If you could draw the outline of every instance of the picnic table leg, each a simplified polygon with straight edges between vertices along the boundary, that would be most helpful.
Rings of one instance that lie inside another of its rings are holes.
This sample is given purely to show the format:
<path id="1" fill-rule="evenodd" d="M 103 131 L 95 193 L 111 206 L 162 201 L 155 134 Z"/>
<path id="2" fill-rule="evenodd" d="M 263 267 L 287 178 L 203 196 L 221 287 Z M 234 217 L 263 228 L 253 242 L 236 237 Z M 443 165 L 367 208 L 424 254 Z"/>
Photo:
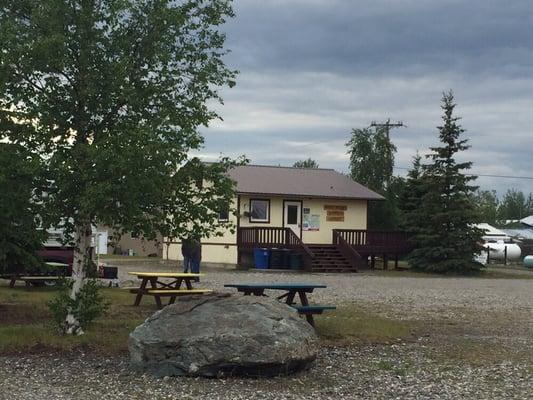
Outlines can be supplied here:
<path id="1" fill-rule="evenodd" d="M 162 309 L 163 308 L 160 295 L 154 294 L 154 298 L 158 309 Z M 153 289 L 157 289 L 157 278 L 153 277 L 155 278 L 149 278 L 152 290 Z"/>
<path id="2" fill-rule="evenodd" d="M 304 291 L 298 291 L 299 296 L 302 306 L 308 306 L 309 304 L 306 294 Z M 312 326 L 315 327 L 313 315 L 311 314 L 305 314 L 307 322 Z"/>
<path id="3" fill-rule="evenodd" d="M 16 282 L 16 278 L 14 277 L 12 277 L 10 281 L 9 287 L 12 288 L 14 288 Z"/>
<path id="4" fill-rule="evenodd" d="M 192 289 L 192 285 L 191 285 L 189 280 L 187 279 L 182 278 L 178 278 L 174 286 L 174 289 L 180 289 L 182 282 L 185 281 L 186 287 L 190 290 Z M 171 296 L 168 303 L 170 306 L 170 304 L 174 304 L 176 299 L 176 296 Z"/>
<path id="5" fill-rule="evenodd" d="M 145 290 L 147 285 L 148 279 L 143 277 L 142 280 L 141 285 L 137 294 L 133 305 L 135 306 L 139 306 Z"/>
<path id="6" fill-rule="evenodd" d="M 279 298 L 286 297 L 286 303 L 287 305 L 291 305 L 294 304 L 294 300 L 296 293 L 295 291 L 289 291 L 289 292 Z"/>
<path id="7" fill-rule="evenodd" d="M 192 290 L 193 288 L 191 281 L 192 280 L 188 278 L 184 280 L 185 282 L 185 284 L 188 290 Z M 180 283 L 181 285 L 181 282 Z M 178 287 L 179 289 L 179 286 Z"/>

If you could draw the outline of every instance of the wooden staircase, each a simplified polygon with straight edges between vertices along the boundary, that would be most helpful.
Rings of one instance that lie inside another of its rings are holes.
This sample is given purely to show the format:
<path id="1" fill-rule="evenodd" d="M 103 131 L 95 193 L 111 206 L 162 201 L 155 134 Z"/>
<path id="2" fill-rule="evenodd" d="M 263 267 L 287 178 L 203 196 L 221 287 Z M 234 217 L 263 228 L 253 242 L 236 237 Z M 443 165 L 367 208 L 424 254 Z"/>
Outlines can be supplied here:
<path id="1" fill-rule="evenodd" d="M 341 252 L 336 245 L 325 245 L 327 244 L 313 245 L 309 244 L 307 245 L 313 254 L 311 265 L 311 272 L 357 272 L 357 270 Z"/>

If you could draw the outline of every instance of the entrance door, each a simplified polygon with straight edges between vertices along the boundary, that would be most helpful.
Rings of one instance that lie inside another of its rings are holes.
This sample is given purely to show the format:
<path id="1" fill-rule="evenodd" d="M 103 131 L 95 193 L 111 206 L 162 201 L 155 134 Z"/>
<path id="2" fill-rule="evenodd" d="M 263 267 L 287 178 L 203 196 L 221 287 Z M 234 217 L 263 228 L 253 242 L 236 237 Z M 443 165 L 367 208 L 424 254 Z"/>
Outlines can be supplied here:
<path id="1" fill-rule="evenodd" d="M 297 201 L 284 201 L 284 227 L 288 227 L 292 229 L 295 234 L 299 237 L 301 236 L 301 202 Z"/>

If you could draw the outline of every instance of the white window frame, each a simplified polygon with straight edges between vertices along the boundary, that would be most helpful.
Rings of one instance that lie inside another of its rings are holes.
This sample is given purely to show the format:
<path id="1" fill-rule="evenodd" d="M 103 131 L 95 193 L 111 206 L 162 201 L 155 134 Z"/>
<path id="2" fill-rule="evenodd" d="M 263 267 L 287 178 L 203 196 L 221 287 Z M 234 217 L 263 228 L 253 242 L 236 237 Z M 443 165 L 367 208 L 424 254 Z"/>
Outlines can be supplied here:
<path id="1" fill-rule="evenodd" d="M 252 223 L 270 223 L 270 199 L 250 199 L 249 216 L 249 222 Z M 266 217 L 267 218 L 263 219 L 254 218 L 252 214 L 253 206 L 251 205 L 255 202 L 262 202 L 266 203 Z"/>

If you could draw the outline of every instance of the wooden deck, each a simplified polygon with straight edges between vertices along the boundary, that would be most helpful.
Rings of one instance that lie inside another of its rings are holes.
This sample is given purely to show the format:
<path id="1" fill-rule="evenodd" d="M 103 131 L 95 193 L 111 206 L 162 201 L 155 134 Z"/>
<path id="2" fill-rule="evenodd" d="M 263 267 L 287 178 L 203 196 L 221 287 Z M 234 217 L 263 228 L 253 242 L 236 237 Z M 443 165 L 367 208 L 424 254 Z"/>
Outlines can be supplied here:
<path id="1" fill-rule="evenodd" d="M 376 257 L 381 257 L 386 268 L 389 260 L 394 260 L 397 267 L 399 257 L 410 252 L 412 247 L 409 241 L 409 236 L 404 232 L 355 230 L 343 229 L 332 230 L 332 243 L 314 244 L 305 244 L 290 228 L 276 227 L 239 227 L 237 233 L 237 240 L 239 259 L 239 265 L 245 255 L 250 256 L 254 248 L 283 248 L 295 250 L 302 254 L 303 268 L 308 271 L 325 272 L 340 271 L 338 272 L 355 271 L 363 268 L 374 267 Z"/>

